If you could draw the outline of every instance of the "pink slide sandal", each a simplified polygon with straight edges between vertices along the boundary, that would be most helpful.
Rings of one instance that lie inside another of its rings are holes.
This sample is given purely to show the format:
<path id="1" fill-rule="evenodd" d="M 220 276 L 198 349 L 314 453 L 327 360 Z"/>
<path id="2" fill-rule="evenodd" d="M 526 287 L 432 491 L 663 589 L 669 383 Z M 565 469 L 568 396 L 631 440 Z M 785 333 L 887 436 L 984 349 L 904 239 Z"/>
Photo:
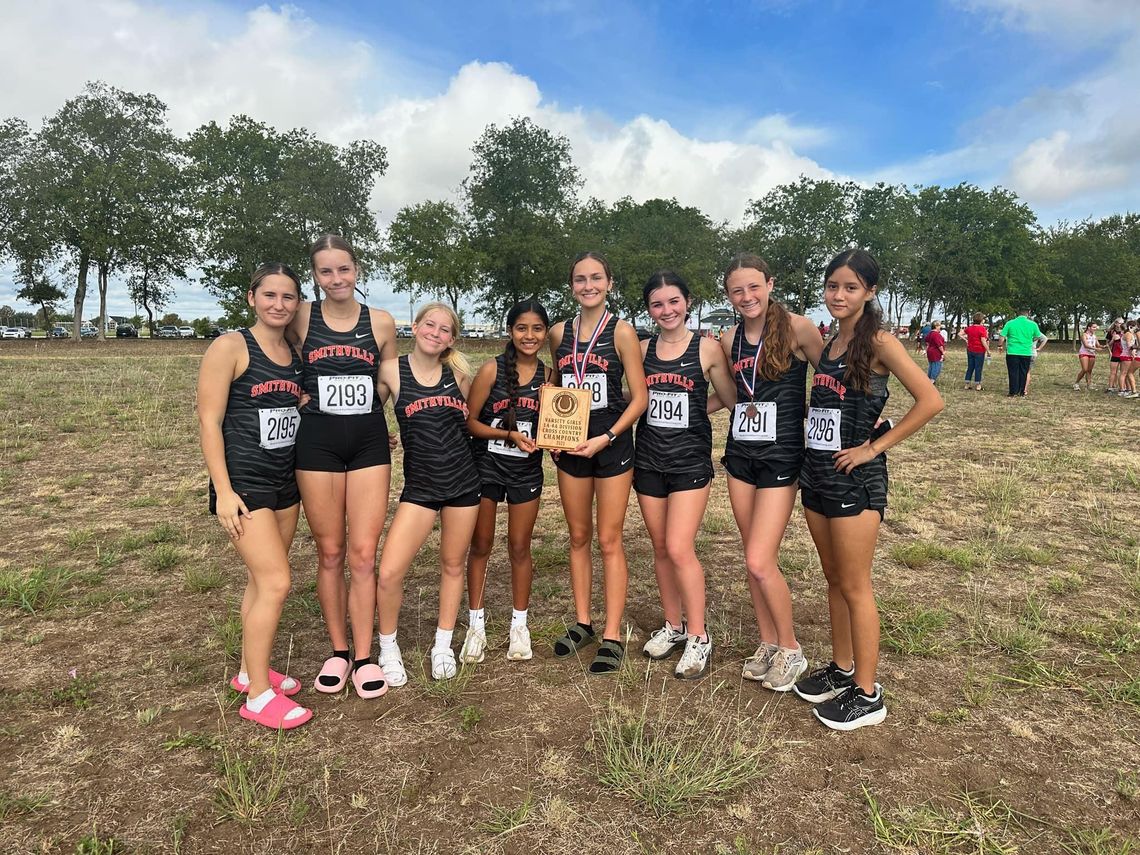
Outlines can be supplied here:
<path id="1" fill-rule="evenodd" d="M 352 668 L 351 662 L 338 656 L 330 656 L 323 664 L 314 683 L 314 688 L 319 692 L 333 694 L 341 691 L 344 687 Z M 337 679 L 334 684 L 326 685 L 320 681 L 322 677 L 332 677 Z"/>
<path id="2" fill-rule="evenodd" d="M 276 694 L 273 698 L 260 713 L 253 713 L 245 703 L 240 707 L 239 712 L 241 717 L 272 729 L 293 729 L 309 721 L 313 715 L 312 711 L 302 707 L 282 694 Z M 287 714 L 296 709 L 303 709 L 303 714 L 290 719 L 286 718 Z"/>
<path id="3" fill-rule="evenodd" d="M 368 663 L 353 671 L 352 680 L 358 696 L 363 699 L 370 699 L 378 697 L 386 693 L 388 689 L 388 685 L 386 677 L 380 666 L 374 663 Z M 377 682 L 381 684 L 379 688 L 365 689 L 364 684 Z"/>
<path id="4" fill-rule="evenodd" d="M 286 696 L 290 697 L 298 693 L 301 688 L 299 681 L 277 671 L 270 669 L 269 674 L 270 687 L 276 691 Z M 248 685 L 243 683 L 239 680 L 239 676 L 235 675 L 230 682 L 230 686 L 236 691 L 240 693 L 246 693 L 248 690 Z M 292 685 L 287 689 L 283 689 L 282 686 L 285 680 L 292 680 Z"/>

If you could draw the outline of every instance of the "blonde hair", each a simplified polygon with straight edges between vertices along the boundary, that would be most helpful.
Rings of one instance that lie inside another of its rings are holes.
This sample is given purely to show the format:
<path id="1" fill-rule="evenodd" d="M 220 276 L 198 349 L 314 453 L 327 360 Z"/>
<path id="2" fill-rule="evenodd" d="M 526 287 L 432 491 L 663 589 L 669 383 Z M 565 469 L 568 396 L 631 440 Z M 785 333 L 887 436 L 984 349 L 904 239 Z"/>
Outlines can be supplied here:
<path id="1" fill-rule="evenodd" d="M 418 325 L 431 311 L 442 311 L 448 315 L 452 326 L 453 338 L 457 341 L 461 334 L 461 325 L 459 317 L 449 304 L 438 302 L 432 302 L 421 307 L 415 316 L 414 323 Z M 473 373 L 469 360 L 453 345 L 446 348 L 440 356 L 441 361 L 452 369 L 454 373 L 470 377 Z"/>

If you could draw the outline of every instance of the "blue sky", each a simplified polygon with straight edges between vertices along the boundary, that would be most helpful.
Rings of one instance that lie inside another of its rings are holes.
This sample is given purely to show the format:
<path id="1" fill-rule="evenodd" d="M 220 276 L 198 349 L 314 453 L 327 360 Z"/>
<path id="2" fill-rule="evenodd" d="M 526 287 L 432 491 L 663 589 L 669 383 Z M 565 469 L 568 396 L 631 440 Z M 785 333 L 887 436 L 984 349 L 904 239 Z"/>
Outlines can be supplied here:
<path id="1" fill-rule="evenodd" d="M 0 40 L 0 74 L 33 83 L 0 91 L 0 116 L 19 115 L 36 124 L 95 76 L 120 87 L 155 92 L 170 105 L 170 121 L 178 133 L 242 111 L 283 128 L 303 125 L 335 143 L 371 137 L 388 146 L 391 168 L 378 185 L 372 201 L 382 223 L 405 204 L 452 195 L 468 169 L 470 147 L 486 124 L 525 114 L 570 139 L 589 194 L 602 198 L 672 196 L 729 222 L 737 221 L 749 200 L 800 174 L 870 182 L 1002 184 L 1019 193 L 1046 223 L 1140 208 L 1140 121 L 1132 108 L 1140 85 L 1140 2 L 1136 0 L 934 0 L 906 3 L 865 0 L 728 0 L 721 2 L 352 3 L 345 0 L 298 0 L 288 6 L 241 2 L 155 3 L 136 0 L 46 1 L 9 10 Z M 187 285 L 174 305 L 185 315 L 213 314 L 210 298 Z M 375 301 L 406 313 L 406 303 L 374 283 Z M 0 268 L 0 302 L 12 304 L 12 283 Z M 112 289 L 112 311 L 127 309 L 118 286 Z"/>

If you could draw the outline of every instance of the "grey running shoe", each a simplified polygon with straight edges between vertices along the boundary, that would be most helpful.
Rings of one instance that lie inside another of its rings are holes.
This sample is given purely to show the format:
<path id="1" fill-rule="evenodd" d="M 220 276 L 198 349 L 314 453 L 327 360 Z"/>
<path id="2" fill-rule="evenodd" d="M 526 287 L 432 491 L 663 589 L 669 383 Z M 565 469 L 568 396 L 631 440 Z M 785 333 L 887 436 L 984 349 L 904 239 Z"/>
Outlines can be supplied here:
<path id="1" fill-rule="evenodd" d="M 807 669 L 808 665 L 801 649 L 780 648 L 773 658 L 772 663 L 761 684 L 766 688 L 774 691 L 783 693 L 791 690 L 799 678 Z"/>
<path id="2" fill-rule="evenodd" d="M 643 654 L 653 660 L 660 660 L 666 658 L 678 649 L 686 646 L 688 637 L 683 624 L 680 630 L 674 629 L 667 623 L 652 634 L 643 647 Z"/>
<path id="3" fill-rule="evenodd" d="M 713 645 L 710 638 L 706 641 L 701 641 L 697 636 L 689 636 L 684 650 L 674 672 L 677 678 L 687 680 L 698 680 L 706 676 L 710 667 Z"/>
<path id="4" fill-rule="evenodd" d="M 742 671 L 742 678 L 754 681 L 763 681 L 779 649 L 777 645 L 766 642 L 761 642 L 754 654 L 745 661 Z"/>

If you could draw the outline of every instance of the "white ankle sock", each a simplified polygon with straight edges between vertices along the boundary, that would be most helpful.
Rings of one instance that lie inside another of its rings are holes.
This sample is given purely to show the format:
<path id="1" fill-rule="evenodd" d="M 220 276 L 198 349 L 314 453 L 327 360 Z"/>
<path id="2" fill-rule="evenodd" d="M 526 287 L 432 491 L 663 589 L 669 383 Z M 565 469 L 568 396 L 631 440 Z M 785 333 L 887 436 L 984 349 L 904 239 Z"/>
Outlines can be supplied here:
<path id="1" fill-rule="evenodd" d="M 517 626 L 526 626 L 527 622 L 527 609 L 522 610 L 512 609 L 511 627 L 513 628 Z"/>
<path id="2" fill-rule="evenodd" d="M 378 640 L 381 651 L 390 651 L 397 646 L 396 637 L 398 634 L 394 632 L 389 635 L 381 633 L 378 634 Z"/>
<path id="3" fill-rule="evenodd" d="M 245 671 L 240 671 L 237 677 L 239 683 L 248 687 L 249 681 L 249 674 Z"/>
<path id="4" fill-rule="evenodd" d="M 469 627 L 472 629 L 476 629 L 483 630 L 485 627 L 485 610 L 482 608 L 478 609 L 469 609 Z"/>
<path id="5" fill-rule="evenodd" d="M 683 619 L 678 625 L 673 625 L 670 621 L 666 620 L 665 622 L 667 627 L 674 633 L 682 633 L 685 629 L 685 623 Z"/>
<path id="6" fill-rule="evenodd" d="M 437 627 L 435 635 L 435 640 L 433 646 L 433 650 L 443 650 L 451 648 L 453 635 L 453 630 L 445 630 Z"/>
<path id="7" fill-rule="evenodd" d="M 271 688 L 255 697 L 247 698 L 246 705 L 251 712 L 258 713 L 262 712 L 267 705 L 271 702 L 277 693 Z"/>

